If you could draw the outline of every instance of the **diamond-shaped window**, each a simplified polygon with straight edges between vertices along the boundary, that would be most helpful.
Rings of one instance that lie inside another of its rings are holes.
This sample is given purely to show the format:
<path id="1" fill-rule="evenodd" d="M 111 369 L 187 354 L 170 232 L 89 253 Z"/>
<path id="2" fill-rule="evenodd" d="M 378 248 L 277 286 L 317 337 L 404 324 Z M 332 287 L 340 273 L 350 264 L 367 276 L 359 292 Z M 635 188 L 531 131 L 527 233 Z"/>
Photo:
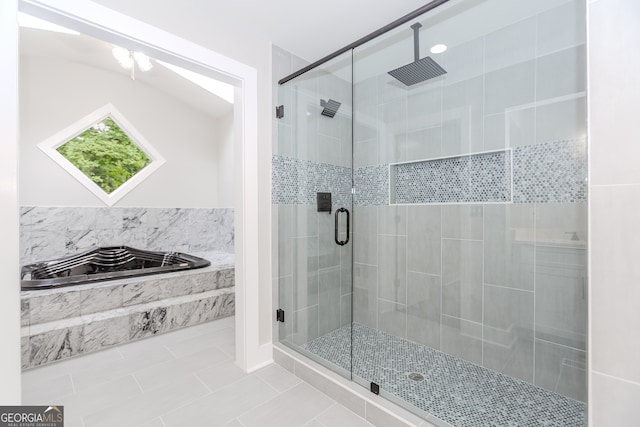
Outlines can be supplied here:
<path id="1" fill-rule="evenodd" d="M 41 149 L 75 178 L 102 200 L 110 206 L 130 191 L 163 164 L 164 160 L 153 148 L 118 111 L 113 105 L 108 104 L 38 145 Z"/>

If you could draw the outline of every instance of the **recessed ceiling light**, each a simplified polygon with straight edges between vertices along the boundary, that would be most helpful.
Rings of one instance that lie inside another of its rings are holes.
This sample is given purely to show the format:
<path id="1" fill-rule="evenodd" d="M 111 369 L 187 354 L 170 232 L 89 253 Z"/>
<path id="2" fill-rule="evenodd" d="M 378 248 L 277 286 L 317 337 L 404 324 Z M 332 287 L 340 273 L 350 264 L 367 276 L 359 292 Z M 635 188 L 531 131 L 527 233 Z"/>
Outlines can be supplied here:
<path id="1" fill-rule="evenodd" d="M 436 44 L 430 49 L 431 53 L 436 54 L 442 53 L 447 50 L 447 46 L 443 44 Z"/>

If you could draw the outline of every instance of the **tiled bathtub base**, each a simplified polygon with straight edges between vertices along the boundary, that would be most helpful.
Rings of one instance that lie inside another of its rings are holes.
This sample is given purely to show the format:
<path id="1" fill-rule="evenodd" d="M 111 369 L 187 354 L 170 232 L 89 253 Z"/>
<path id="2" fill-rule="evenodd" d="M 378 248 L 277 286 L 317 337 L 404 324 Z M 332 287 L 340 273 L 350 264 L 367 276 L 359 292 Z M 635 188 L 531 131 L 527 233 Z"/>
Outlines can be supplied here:
<path id="1" fill-rule="evenodd" d="M 223 259 L 212 260 L 212 267 L 180 272 L 147 276 L 53 289 L 21 292 L 21 327 L 105 311 L 118 308 L 147 303 L 173 297 L 200 293 L 236 285 L 233 265 L 229 266 L 229 256 Z"/>
<path id="2" fill-rule="evenodd" d="M 22 346 L 22 368 L 27 369 L 154 335 L 232 315 L 235 311 L 235 275 L 233 254 L 223 253 L 201 253 L 196 255 L 211 260 L 211 266 L 204 268 L 157 275 L 153 275 L 52 289 L 21 292 Z"/>
<path id="3" fill-rule="evenodd" d="M 105 348 L 154 335 L 232 315 L 235 310 L 235 286 L 196 294 L 187 295 L 131 306 L 34 325 L 22 328 L 22 369 L 30 368 L 82 354 L 100 350 Z"/>
<path id="4" fill-rule="evenodd" d="M 537 426 L 582 427 L 586 416 L 586 404 L 538 387 L 531 384 L 457 358 L 441 352 L 359 324 L 353 324 L 353 333 L 349 325 L 315 339 L 302 347 L 308 351 L 347 370 L 351 368 L 351 352 L 347 351 L 353 341 L 353 376 L 361 379 L 378 383 L 381 389 L 421 410 L 457 427 L 512 426 Z M 420 372 L 426 379 L 418 382 L 406 378 L 408 372 Z"/>

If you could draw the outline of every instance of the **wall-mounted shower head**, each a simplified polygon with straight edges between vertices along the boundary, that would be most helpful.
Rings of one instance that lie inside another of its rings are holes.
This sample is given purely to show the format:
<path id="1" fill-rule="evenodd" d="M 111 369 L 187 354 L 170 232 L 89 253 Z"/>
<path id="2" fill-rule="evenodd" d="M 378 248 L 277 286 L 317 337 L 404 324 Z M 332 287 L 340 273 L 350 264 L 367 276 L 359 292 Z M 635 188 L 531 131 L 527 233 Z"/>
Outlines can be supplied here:
<path id="1" fill-rule="evenodd" d="M 447 72 L 429 56 L 419 60 L 419 28 L 422 26 L 419 22 L 411 26 L 414 32 L 414 62 L 408 64 L 388 72 L 392 76 L 407 86 L 411 86 L 424 81 L 446 74 Z"/>
<path id="2" fill-rule="evenodd" d="M 334 100 L 330 99 L 326 101 L 321 99 L 320 101 L 321 107 L 323 107 L 321 114 L 330 118 L 333 118 L 337 112 L 341 105 L 341 103 Z"/>

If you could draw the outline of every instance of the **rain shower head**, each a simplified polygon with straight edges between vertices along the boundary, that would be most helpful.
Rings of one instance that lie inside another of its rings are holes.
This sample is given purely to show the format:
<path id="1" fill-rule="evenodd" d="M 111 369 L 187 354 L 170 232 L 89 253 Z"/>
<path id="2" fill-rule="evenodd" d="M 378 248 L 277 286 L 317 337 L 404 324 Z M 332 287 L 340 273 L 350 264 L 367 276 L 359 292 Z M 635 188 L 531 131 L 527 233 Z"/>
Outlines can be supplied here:
<path id="1" fill-rule="evenodd" d="M 407 86 L 411 86 L 436 77 L 443 75 L 447 73 L 444 69 L 429 56 L 419 59 L 419 28 L 423 25 L 416 23 L 411 26 L 414 31 L 414 62 L 408 64 L 388 72 L 392 76 Z"/>
<path id="2" fill-rule="evenodd" d="M 333 118 L 337 112 L 341 105 L 341 103 L 334 100 L 330 99 L 327 101 L 321 99 L 320 102 L 321 106 L 323 109 L 321 113 L 321 114 L 330 118 Z"/>

